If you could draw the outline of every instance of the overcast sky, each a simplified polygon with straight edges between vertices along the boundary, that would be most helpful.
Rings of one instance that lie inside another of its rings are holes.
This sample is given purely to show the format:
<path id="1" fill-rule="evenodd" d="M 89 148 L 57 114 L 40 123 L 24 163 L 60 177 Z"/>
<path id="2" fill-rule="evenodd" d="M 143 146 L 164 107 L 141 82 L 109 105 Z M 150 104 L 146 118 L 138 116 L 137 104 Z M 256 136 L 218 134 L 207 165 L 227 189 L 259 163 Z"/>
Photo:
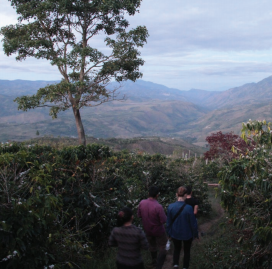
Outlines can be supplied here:
<path id="1" fill-rule="evenodd" d="M 168 0 L 143 0 L 140 9 L 140 13 L 130 18 L 131 26 L 144 25 L 148 28 L 150 36 L 146 45 L 141 51 L 146 64 L 141 68 L 144 80 L 183 90 L 188 90 L 192 88 L 211 90 L 224 90 L 251 82 L 257 82 L 272 75 L 272 0 L 204 0 Z M 4 55 L 1 44 L 0 59 L 0 79 L 55 80 L 60 78 L 56 67 L 52 67 L 48 62 L 40 60 L 30 59 L 23 62 L 16 62 L 14 55 L 9 57 Z M 10 5 L 8 0 L 1 0 L 0 7 L 0 27 L 10 24 L 16 23 L 17 14 Z"/>

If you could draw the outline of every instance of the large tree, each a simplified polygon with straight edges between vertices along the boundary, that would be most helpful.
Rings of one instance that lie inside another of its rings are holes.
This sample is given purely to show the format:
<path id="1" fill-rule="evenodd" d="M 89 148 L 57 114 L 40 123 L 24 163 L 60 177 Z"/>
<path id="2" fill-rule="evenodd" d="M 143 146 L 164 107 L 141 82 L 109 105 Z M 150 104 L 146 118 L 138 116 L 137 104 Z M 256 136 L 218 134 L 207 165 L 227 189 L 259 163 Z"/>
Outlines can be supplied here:
<path id="1" fill-rule="evenodd" d="M 18 24 L 6 26 L 1 29 L 1 33 L 4 37 L 3 44 L 5 54 L 9 56 L 17 52 L 16 59 L 20 61 L 30 57 L 49 60 L 52 65 L 57 67 L 62 77 L 61 82 L 39 89 L 35 95 L 18 97 L 14 100 L 18 103 L 18 108 L 25 111 L 38 107 L 50 107 L 50 115 L 55 119 L 59 112 L 72 108 L 76 124 L 80 144 L 86 144 L 85 133 L 80 114 L 80 109 L 85 106 L 95 106 L 116 99 L 116 89 L 110 89 L 106 86 L 114 79 L 119 82 L 130 79 L 134 81 L 142 76 L 138 69 L 144 63 L 137 48 L 143 46 L 148 36 L 147 27 L 141 26 L 128 30 L 129 24 L 125 16 L 134 15 L 140 6 L 141 0 L 9 0 L 19 15 Z M 102 52 L 91 46 L 98 34 L 104 35 L 105 46 Z"/>

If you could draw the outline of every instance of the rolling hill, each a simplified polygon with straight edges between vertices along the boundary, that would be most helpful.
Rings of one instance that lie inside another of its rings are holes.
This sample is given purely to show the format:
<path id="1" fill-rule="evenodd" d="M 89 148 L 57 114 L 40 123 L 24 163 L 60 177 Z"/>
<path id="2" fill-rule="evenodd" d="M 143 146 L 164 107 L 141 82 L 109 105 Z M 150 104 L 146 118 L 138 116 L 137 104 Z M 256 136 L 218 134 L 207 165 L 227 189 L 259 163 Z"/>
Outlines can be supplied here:
<path id="1" fill-rule="evenodd" d="M 125 82 L 122 87 L 118 89 L 121 97 L 125 95 L 127 99 L 125 102 L 117 102 L 107 103 L 97 107 L 82 109 L 82 116 L 86 134 L 91 136 L 105 138 L 115 137 L 124 138 L 146 136 L 178 137 L 190 139 L 196 142 L 204 142 L 207 135 L 220 130 L 224 132 L 233 131 L 238 134 L 241 127 L 241 123 L 250 119 L 265 119 L 272 122 L 272 76 L 257 83 L 251 83 L 222 92 L 216 92 L 193 89 L 189 91 L 182 91 L 157 84 L 140 80 L 135 83 L 131 82 Z M 12 101 L 16 96 L 26 94 L 34 94 L 36 90 L 53 82 L 43 81 L 24 81 L 20 80 L 12 81 L 0 80 L 0 99 L 2 106 L 0 113 L 0 140 L 24 140 L 35 136 L 37 130 L 43 135 L 66 136 L 77 136 L 73 115 L 71 111 L 60 113 L 58 119 L 53 120 L 49 117 L 47 108 L 36 109 L 26 112 L 18 111 L 16 104 Z M 109 87 L 117 87 L 116 83 L 112 83 Z"/>
<path id="2" fill-rule="evenodd" d="M 37 81 L 17 80 L 11 80 L 13 81 L 7 80 L 0 80 L 0 94 L 2 95 L 13 96 L 30 95 L 36 93 L 36 91 L 40 88 L 47 86 L 49 84 L 55 83 L 55 81 Z"/>
<path id="3" fill-rule="evenodd" d="M 114 137 L 118 137 L 123 138 L 141 136 L 170 136 L 187 124 L 196 120 L 207 113 L 207 109 L 198 106 L 190 103 L 179 101 L 152 101 L 154 102 L 135 103 L 125 102 L 108 104 L 98 107 L 82 109 L 82 117 L 85 130 L 87 134 L 96 137 L 101 137 L 105 138 Z M 27 112 L 17 112 L 13 115 L 0 117 L 0 137 L 8 137 L 11 139 L 20 140 L 35 136 L 36 130 L 39 130 L 41 135 L 48 135 L 52 134 L 56 136 L 77 136 L 73 115 L 71 111 L 61 113 L 57 119 L 53 120 L 48 116 L 48 112 L 44 109 L 40 109 Z"/>
<path id="4" fill-rule="evenodd" d="M 271 101 L 255 104 L 249 104 L 241 106 L 236 106 L 214 110 L 201 117 L 195 122 L 191 124 L 187 125 L 185 129 L 176 133 L 177 136 L 184 137 L 191 135 L 195 140 L 200 141 L 205 141 L 205 138 L 212 133 L 220 131 L 225 132 L 233 132 L 239 134 L 242 127 L 242 122 L 246 122 L 250 119 L 255 120 L 265 120 L 272 123 L 272 101 Z"/>
<path id="5" fill-rule="evenodd" d="M 251 83 L 238 87 L 232 88 L 228 90 L 212 96 L 205 100 L 204 101 L 205 106 L 212 107 L 217 109 L 236 106 L 251 104 L 256 104 L 266 102 L 272 99 L 272 76 L 270 76 L 257 83 Z"/>

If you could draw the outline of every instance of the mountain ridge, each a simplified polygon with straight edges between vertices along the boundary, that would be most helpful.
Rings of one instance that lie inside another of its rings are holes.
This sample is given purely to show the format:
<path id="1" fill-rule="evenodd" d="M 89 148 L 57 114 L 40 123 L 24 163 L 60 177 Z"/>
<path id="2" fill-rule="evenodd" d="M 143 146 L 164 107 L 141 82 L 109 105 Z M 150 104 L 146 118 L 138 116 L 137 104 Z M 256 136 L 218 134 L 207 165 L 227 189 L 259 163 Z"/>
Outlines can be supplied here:
<path id="1" fill-rule="evenodd" d="M 209 106 L 214 106 L 214 108 L 221 108 L 228 107 L 236 105 L 246 104 L 246 102 L 252 104 L 256 104 L 263 101 L 272 100 L 272 76 L 270 76 L 256 83 L 248 83 L 243 85 L 239 87 L 235 87 L 228 90 L 222 92 L 218 95 L 211 98 L 205 104 Z"/>
<path id="2" fill-rule="evenodd" d="M 196 141 L 205 141 L 206 136 L 217 131 L 233 131 L 238 134 L 242 122 L 250 119 L 261 119 L 272 120 L 272 76 L 255 83 L 249 83 L 221 92 L 192 89 L 188 91 L 182 91 L 151 82 L 140 80 L 136 82 L 125 82 L 123 87 L 119 89 L 120 95 L 127 95 L 127 102 L 110 102 L 97 107 L 82 109 L 82 117 L 86 134 L 102 138 L 117 137 L 126 138 L 140 136 L 190 137 Z M 71 111 L 60 113 L 58 119 L 53 121 L 48 114 L 48 108 L 40 108 L 26 112 L 18 111 L 13 99 L 19 94 L 34 94 L 37 89 L 55 81 L 30 81 L 18 80 L 14 81 L 0 80 L 0 99 L 3 107 L 0 113 L 0 139 L 17 139 L 22 140 L 34 137 L 37 129 L 43 135 L 77 136 L 73 115 Z M 113 83 L 109 87 L 117 86 Z"/>

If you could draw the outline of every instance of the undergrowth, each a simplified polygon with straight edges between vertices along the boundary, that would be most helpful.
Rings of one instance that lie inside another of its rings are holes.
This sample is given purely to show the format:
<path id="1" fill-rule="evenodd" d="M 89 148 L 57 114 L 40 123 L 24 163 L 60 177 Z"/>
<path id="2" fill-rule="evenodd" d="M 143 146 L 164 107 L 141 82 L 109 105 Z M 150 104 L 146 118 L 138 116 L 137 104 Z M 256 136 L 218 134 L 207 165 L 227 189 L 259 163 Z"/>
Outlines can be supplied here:
<path id="1" fill-rule="evenodd" d="M 241 251 L 240 247 L 237 241 L 239 239 L 237 238 L 238 230 L 230 223 L 226 222 L 226 217 L 223 217 L 219 222 L 215 223 L 209 231 L 205 233 L 203 237 L 200 237 L 200 241 L 195 243 L 192 248 L 191 259 L 191 269 L 212 269 L 210 268 L 225 269 L 230 268 L 232 261 Z"/>

